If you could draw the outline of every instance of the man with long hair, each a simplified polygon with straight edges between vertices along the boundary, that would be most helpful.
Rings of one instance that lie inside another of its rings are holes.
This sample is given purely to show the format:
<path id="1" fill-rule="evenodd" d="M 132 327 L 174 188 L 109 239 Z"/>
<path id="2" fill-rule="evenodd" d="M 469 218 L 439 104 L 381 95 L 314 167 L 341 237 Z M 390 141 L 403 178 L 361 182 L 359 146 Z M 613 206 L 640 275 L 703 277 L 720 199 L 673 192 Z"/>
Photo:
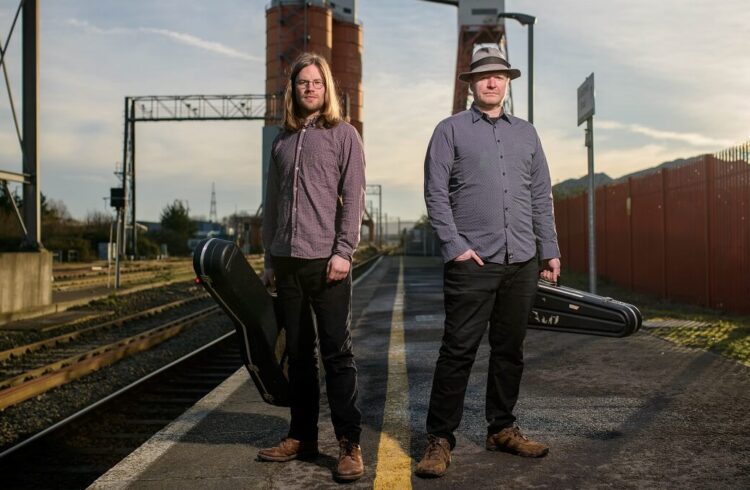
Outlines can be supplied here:
<path id="1" fill-rule="evenodd" d="M 258 456 L 260 460 L 281 462 L 318 455 L 319 379 L 317 345 L 319 341 L 334 432 L 339 442 L 340 452 L 335 478 L 349 482 L 360 478 L 364 472 L 360 446 L 361 414 L 357 406 L 357 375 L 350 332 L 351 312 L 351 259 L 359 240 L 365 193 L 365 165 L 361 139 L 355 128 L 342 119 L 340 106 L 330 68 L 323 57 L 310 53 L 302 53 L 294 63 L 285 89 L 283 130 L 273 142 L 264 206 L 262 234 L 265 251 L 264 281 L 269 285 L 275 285 L 282 308 L 289 362 L 290 402 L 291 420 L 288 435 L 275 447 L 260 450 Z M 311 308 L 315 317 L 318 332 L 310 314 Z"/>
<path id="2" fill-rule="evenodd" d="M 536 292 L 538 277 L 555 283 L 560 272 L 560 256 L 554 221 L 549 168 L 538 136 L 532 124 L 504 112 L 503 105 L 511 79 L 520 77 L 520 71 L 511 67 L 496 47 L 482 47 L 473 55 L 469 72 L 459 74 L 459 80 L 469 83 L 474 99 L 472 107 L 440 122 L 434 132 L 426 154 L 424 190 L 429 219 L 439 238 L 444 265 L 444 333 L 435 370 L 426 425 L 428 444 L 423 458 L 416 467 L 416 474 L 423 477 L 438 477 L 444 474 L 451 460 L 450 454 L 456 443 L 454 432 L 460 424 L 469 376 L 479 344 L 489 323 L 490 358 L 486 392 L 487 450 L 508 452 L 527 457 L 543 457 L 549 452 L 546 445 L 528 439 L 515 424 L 514 407 L 517 401 L 523 368 L 523 345 L 528 318 Z"/>

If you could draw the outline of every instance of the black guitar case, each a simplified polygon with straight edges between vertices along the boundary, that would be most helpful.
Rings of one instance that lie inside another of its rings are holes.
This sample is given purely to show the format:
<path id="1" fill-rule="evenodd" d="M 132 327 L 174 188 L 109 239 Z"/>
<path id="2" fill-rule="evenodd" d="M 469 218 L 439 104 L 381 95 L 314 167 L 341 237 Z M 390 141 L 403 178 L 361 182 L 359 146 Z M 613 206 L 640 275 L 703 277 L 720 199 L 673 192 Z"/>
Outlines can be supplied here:
<path id="1" fill-rule="evenodd" d="M 264 400 L 272 405 L 289 406 L 289 389 L 285 334 L 283 327 L 277 323 L 279 306 L 245 258 L 238 247 L 232 242 L 215 238 L 210 238 L 201 241 L 193 252 L 193 266 L 200 282 L 221 307 L 234 323 L 240 344 L 243 361 Z"/>
<path id="2" fill-rule="evenodd" d="M 536 298 L 529 319 L 528 327 L 532 328 L 615 337 L 626 337 L 639 330 L 642 322 L 642 317 L 638 308 L 633 305 L 621 302 L 608 297 L 604 297 L 567 287 L 552 284 L 545 281 L 539 281 Z"/>

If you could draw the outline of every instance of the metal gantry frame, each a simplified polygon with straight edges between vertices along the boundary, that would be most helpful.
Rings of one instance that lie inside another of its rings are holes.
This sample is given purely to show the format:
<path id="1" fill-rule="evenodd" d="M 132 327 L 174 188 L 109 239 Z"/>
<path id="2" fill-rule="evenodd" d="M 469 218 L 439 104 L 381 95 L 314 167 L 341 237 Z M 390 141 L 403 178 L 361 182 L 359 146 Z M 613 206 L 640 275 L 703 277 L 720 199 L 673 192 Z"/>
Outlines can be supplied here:
<path id="1" fill-rule="evenodd" d="M 41 196 L 39 183 L 40 177 L 40 168 L 37 151 L 38 137 L 37 115 L 38 111 L 38 0 L 20 0 L 6 39 L 0 46 L 0 60 L 14 124 L 22 155 L 22 173 L 0 170 L 0 182 L 6 195 L 12 204 L 24 235 L 22 248 L 30 250 L 38 250 L 43 248 L 41 241 Z M 22 35 L 22 121 L 19 125 L 10 83 L 5 62 L 8 46 L 12 38 L 19 16 L 21 17 Z M 18 209 L 8 187 L 8 182 L 20 183 L 23 188 L 23 210 Z"/>
<path id="2" fill-rule="evenodd" d="M 123 208 L 118 209 L 117 246 L 117 263 L 119 272 L 119 260 L 126 255 L 127 249 L 126 245 L 129 240 L 131 255 L 137 258 L 136 198 L 136 135 L 135 126 L 137 122 L 194 121 L 259 120 L 272 124 L 278 121 L 268 119 L 266 114 L 276 114 L 277 97 L 273 96 L 246 94 L 240 95 L 172 95 L 150 96 L 126 96 L 124 100 L 124 119 L 123 162 L 121 175 L 124 199 Z M 116 280 L 116 288 L 119 284 L 117 275 Z"/>
<path id="3" fill-rule="evenodd" d="M 376 217 L 377 221 L 376 238 L 377 243 L 380 248 L 382 245 L 382 186 L 381 184 L 367 184 L 365 191 L 366 195 L 377 195 L 378 199 L 378 207 L 377 211 L 373 217 L 372 212 L 368 213 L 372 217 L 370 218 Z"/>

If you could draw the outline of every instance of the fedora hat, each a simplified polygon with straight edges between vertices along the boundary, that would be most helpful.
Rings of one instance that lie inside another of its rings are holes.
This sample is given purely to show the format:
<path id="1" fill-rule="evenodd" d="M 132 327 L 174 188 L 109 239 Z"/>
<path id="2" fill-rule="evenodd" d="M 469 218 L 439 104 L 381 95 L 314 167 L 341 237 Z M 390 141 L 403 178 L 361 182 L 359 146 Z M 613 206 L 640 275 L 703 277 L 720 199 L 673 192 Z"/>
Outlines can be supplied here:
<path id="1" fill-rule="evenodd" d="M 492 47 L 482 47 L 475 52 L 472 57 L 470 67 L 470 71 L 458 74 L 458 79 L 465 82 L 470 82 L 472 74 L 497 71 L 505 72 L 510 79 L 514 79 L 520 77 L 521 73 L 519 69 L 512 68 L 503 56 L 498 48 Z"/>

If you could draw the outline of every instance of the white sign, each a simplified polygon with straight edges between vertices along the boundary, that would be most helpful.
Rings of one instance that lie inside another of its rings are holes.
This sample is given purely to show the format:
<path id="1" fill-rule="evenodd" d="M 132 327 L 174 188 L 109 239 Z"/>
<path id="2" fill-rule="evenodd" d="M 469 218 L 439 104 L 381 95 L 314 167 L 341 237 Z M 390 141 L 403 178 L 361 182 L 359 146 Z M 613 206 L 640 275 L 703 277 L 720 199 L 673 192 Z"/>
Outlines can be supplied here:
<path id="1" fill-rule="evenodd" d="M 577 88 L 578 102 L 578 124 L 579 126 L 590 117 L 594 115 L 595 111 L 594 84 L 594 72 Z"/>

